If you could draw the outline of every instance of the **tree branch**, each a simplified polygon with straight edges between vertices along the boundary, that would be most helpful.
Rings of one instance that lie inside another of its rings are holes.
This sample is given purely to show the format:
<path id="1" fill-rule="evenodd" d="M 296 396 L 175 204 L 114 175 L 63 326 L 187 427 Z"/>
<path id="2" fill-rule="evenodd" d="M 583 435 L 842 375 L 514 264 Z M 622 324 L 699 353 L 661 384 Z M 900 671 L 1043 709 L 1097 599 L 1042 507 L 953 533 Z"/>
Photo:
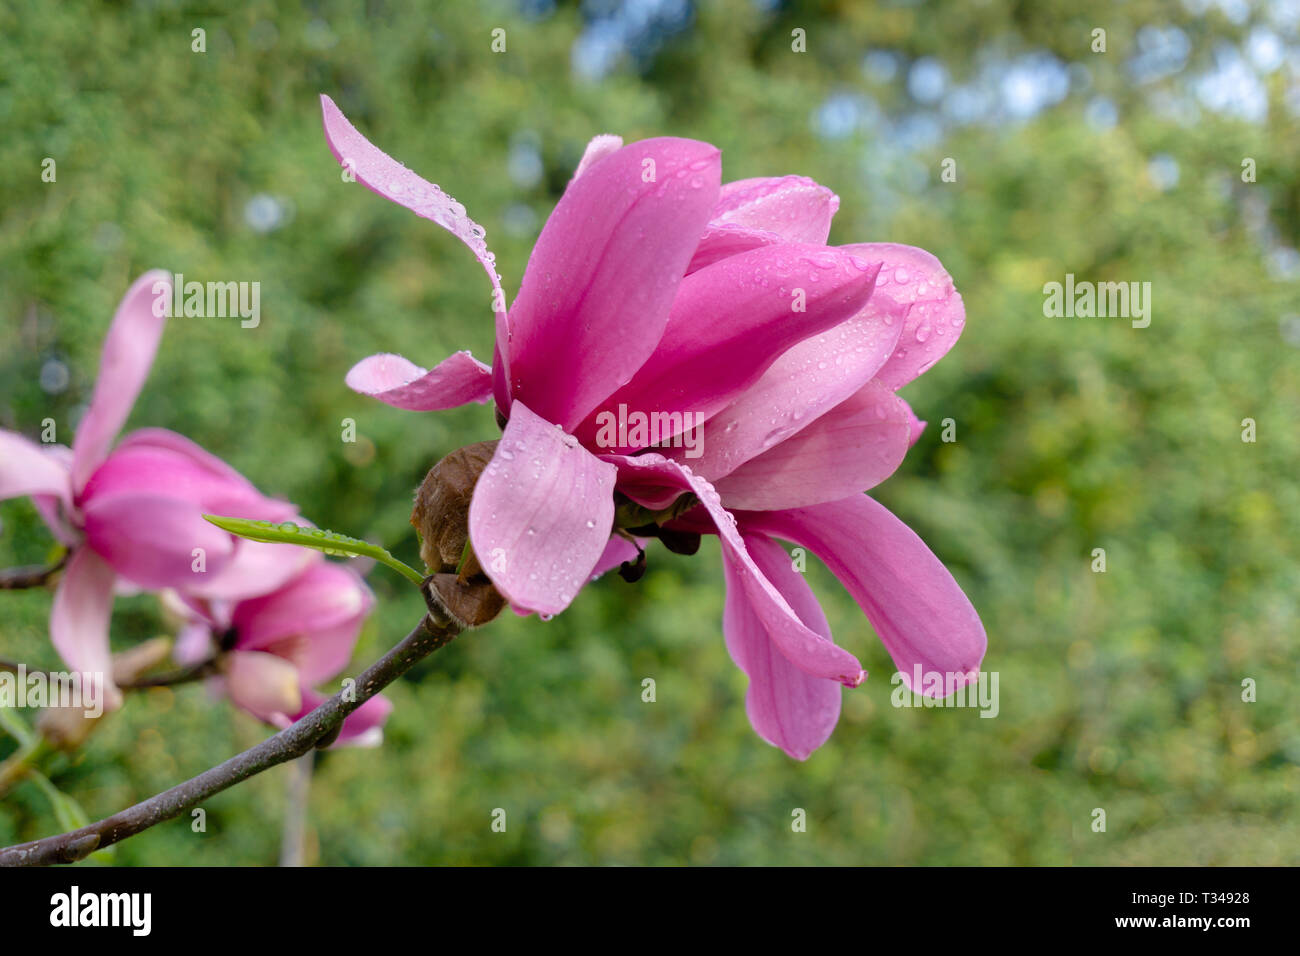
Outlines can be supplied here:
<path id="1" fill-rule="evenodd" d="M 0 590 L 13 590 L 34 588 L 43 586 L 67 564 L 68 556 L 66 552 L 54 565 L 42 565 L 28 566 L 0 569 Z"/>
<path id="2" fill-rule="evenodd" d="M 333 742 L 347 716 L 422 659 L 451 641 L 461 629 L 448 618 L 432 611 L 406 637 L 359 677 L 353 700 L 345 700 L 342 691 L 288 727 L 254 747 L 185 782 L 107 818 L 68 833 L 0 849 L 0 866 L 29 866 L 76 862 L 97 849 L 120 841 L 185 812 L 203 800 L 272 767 L 301 756 Z"/>

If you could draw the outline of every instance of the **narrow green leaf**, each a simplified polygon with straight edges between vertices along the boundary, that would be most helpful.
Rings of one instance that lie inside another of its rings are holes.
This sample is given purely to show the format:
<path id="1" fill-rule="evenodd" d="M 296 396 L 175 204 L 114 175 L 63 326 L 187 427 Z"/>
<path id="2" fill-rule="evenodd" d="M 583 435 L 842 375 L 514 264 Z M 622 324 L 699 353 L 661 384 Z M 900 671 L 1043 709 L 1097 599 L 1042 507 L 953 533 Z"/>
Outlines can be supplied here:
<path id="1" fill-rule="evenodd" d="M 29 750 L 35 747 L 35 738 L 32 732 L 11 708 L 0 706 L 0 730 L 3 730 L 17 741 L 21 749 Z"/>
<path id="2" fill-rule="evenodd" d="M 28 775 L 38 786 L 52 805 L 57 822 L 63 832 L 68 832 L 88 825 L 91 821 L 89 816 L 75 799 L 57 788 L 48 778 L 38 771 L 30 770 Z M 90 858 L 105 862 L 112 860 L 115 848 L 111 846 L 91 853 Z"/>
<path id="3" fill-rule="evenodd" d="M 221 529 L 241 537 L 260 542 L 292 544 L 315 549 L 331 555 L 358 555 L 370 557 L 391 568 L 418 585 L 422 584 L 424 578 L 417 571 L 396 558 L 384 548 L 359 539 L 323 529 L 303 527 L 291 522 L 279 523 L 205 514 L 204 518 Z"/>

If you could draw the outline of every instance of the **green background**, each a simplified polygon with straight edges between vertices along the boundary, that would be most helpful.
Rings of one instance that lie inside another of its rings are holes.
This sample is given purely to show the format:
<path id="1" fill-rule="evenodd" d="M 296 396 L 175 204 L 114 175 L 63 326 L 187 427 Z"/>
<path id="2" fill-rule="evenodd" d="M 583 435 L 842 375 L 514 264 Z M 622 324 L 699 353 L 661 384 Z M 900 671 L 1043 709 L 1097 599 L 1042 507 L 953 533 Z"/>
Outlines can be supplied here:
<path id="1" fill-rule="evenodd" d="M 956 349 L 903 393 L 930 426 L 898 472 L 873 493 L 917 531 L 962 583 L 989 631 L 985 669 L 1000 673 L 1000 715 L 890 707 L 890 661 L 859 609 L 820 565 L 808 569 L 836 635 L 869 669 L 829 743 L 800 764 L 756 738 L 743 713 L 745 680 L 728 659 L 720 630 L 724 589 L 716 540 L 688 559 L 653 548 L 643 581 L 602 580 L 551 623 L 506 615 L 427 660 L 388 692 L 396 705 L 382 750 L 329 752 L 318 761 L 310 802 L 307 858 L 319 863 L 1156 864 L 1300 862 L 1298 677 L 1300 326 L 1295 247 L 1300 228 L 1300 87 L 1293 3 L 761 3 L 698 3 L 638 33 L 630 10 L 570 4 L 242 4 L 5 4 L 0 16 L 0 423 L 34 437 L 51 416 L 66 443 L 93 387 L 101 341 L 126 286 L 148 268 L 261 284 L 261 327 L 218 318 L 173 318 L 130 426 L 166 426 L 190 436 L 323 526 L 380 541 L 414 565 L 411 490 L 447 450 L 497 434 L 488 407 L 416 415 L 365 400 L 342 386 L 349 365 L 374 351 L 395 351 L 427 366 L 460 347 L 491 358 L 489 287 L 470 253 L 431 223 L 342 180 L 322 137 L 317 94 L 328 91 L 366 136 L 459 199 L 485 228 L 512 298 L 534 239 L 592 134 L 695 136 L 722 147 L 725 179 L 799 172 L 831 187 L 842 199 L 831 242 L 886 240 L 921 245 L 945 262 L 966 302 L 968 324 Z M 75 755 L 46 762 L 52 780 L 99 818 L 185 778 L 265 737 L 266 729 L 194 685 L 135 694 Z M 288 773 L 282 767 L 207 802 L 207 832 L 173 820 L 120 845 L 118 864 L 268 864 L 277 860 Z M 1043 285 L 1070 272 L 1080 279 L 1153 283 L 1153 322 L 1043 317 Z M 0 593 L 0 656 L 55 667 L 46 632 L 48 594 Z M 354 659 L 366 665 L 412 626 L 422 602 L 403 580 L 379 567 L 369 576 L 380 600 Z M 43 560 L 51 542 L 26 500 L 0 504 L 0 567 Z M 25 782 L 0 799 L 0 845 L 59 830 L 42 791 Z M 117 648 L 166 631 L 152 598 L 119 600 L 112 633 Z M 1141 29 L 1176 27 L 1187 47 L 1163 73 Z M 594 43 L 614 34 L 631 48 L 599 77 L 581 75 Z M 1250 65 L 1263 30 L 1281 40 L 1292 62 L 1270 70 Z M 992 96 L 992 113 L 964 118 L 951 97 L 957 86 Z M 1257 80 L 1224 106 L 1233 49 Z M 921 83 L 938 63 L 947 82 L 938 103 Z M 279 213 L 278 227 L 259 232 L 248 204 Z M 69 372 L 63 389 L 42 387 L 42 368 Z M 56 158 L 57 182 L 40 181 L 42 158 Z M 1107 573 L 1091 572 L 1092 549 L 1106 549 Z M 341 442 L 343 419 L 356 419 L 359 441 Z M 940 181 L 943 158 L 956 159 L 957 182 Z M 1107 52 L 1090 51 L 1095 27 L 1107 29 Z M 191 52 L 192 29 L 206 29 L 206 53 Z M 493 809 L 507 810 L 507 832 L 491 832 Z M 657 702 L 641 702 L 644 677 L 657 681 Z M 1106 833 L 1091 831 L 1094 807 L 1107 811 Z M 806 30 L 807 53 L 791 51 L 793 29 Z M 792 832 L 793 809 L 807 811 L 807 833 Z M 942 419 L 955 420 L 956 442 L 940 441 Z M 1245 157 L 1256 161 L 1257 183 L 1241 181 Z M 491 52 L 496 27 L 506 29 L 507 52 Z M 1257 702 L 1242 702 L 1243 679 L 1257 682 Z M 1244 418 L 1257 422 L 1257 442 L 1242 442 Z"/>

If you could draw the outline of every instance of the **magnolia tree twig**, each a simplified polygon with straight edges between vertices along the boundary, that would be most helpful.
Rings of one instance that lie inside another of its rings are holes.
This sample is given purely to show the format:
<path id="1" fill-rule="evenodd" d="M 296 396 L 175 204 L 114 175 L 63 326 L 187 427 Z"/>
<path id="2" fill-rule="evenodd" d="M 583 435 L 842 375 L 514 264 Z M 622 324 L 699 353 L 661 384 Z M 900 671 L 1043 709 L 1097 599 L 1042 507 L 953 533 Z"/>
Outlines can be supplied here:
<path id="1" fill-rule="evenodd" d="M 99 848 L 111 845 L 184 813 L 203 800 L 268 769 L 332 743 L 348 715 L 429 654 L 450 642 L 462 629 L 447 617 L 427 615 L 406 637 L 359 677 L 351 700 L 345 700 L 342 690 L 293 724 L 263 742 L 185 782 L 100 821 L 63 834 L 0 849 L 0 866 L 32 866 L 77 862 Z"/>
<path id="2" fill-rule="evenodd" d="M 66 552 L 58 561 L 51 565 L 37 565 L 0 569 L 0 590 L 15 590 L 42 587 L 58 572 L 65 566 L 68 558 Z"/>

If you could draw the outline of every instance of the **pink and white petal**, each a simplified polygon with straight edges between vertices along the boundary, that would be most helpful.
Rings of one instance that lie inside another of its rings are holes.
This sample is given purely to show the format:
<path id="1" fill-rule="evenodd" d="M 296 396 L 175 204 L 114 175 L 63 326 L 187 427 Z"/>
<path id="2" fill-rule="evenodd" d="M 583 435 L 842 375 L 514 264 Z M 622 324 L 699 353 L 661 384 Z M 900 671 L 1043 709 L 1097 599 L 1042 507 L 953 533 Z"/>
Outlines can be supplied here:
<path id="1" fill-rule="evenodd" d="M 619 535 L 615 534 L 611 536 L 591 573 L 589 580 L 594 581 L 609 571 L 620 566 L 625 563 L 635 561 L 640 551 L 644 550 L 644 539 L 637 539 L 641 546 Z"/>
<path id="2" fill-rule="evenodd" d="M 508 382 L 512 399 L 523 400 L 536 414 L 571 431 L 590 411 L 632 377 L 654 350 L 664 333 L 673 299 L 719 193 L 720 153 L 714 145 L 686 139 L 658 138 L 631 143 L 599 160 L 571 183 L 547 221 L 532 252 L 510 319 Z"/>
<path id="3" fill-rule="evenodd" d="M 291 503 L 266 497 L 236 471 L 182 436 L 159 429 L 150 429 L 130 435 L 94 473 L 82 492 L 80 502 L 84 509 L 118 495 L 136 496 L 148 493 L 187 502 L 200 512 L 272 521 L 299 520 L 296 508 Z"/>
<path id="4" fill-rule="evenodd" d="M 750 679 L 745 706 L 752 725 L 759 736 L 797 760 L 804 760 L 828 739 L 840 715 L 842 690 L 838 682 L 808 675 L 788 660 L 771 638 L 758 612 L 753 608 L 735 562 L 724 549 L 724 568 L 728 585 L 724 614 L 724 635 L 733 661 Z M 789 555 L 779 545 L 762 535 L 746 535 L 745 544 L 756 565 L 784 597 L 803 623 L 828 641 L 832 639 L 824 614 L 802 575 L 793 570 Z"/>
<path id="5" fill-rule="evenodd" d="M 812 551 L 823 560 L 864 610 L 910 689 L 917 667 L 925 675 L 940 674 L 946 695 L 976 676 L 987 647 L 987 637 L 977 612 L 945 566 L 910 528 L 877 502 L 862 494 L 805 509 L 765 512 L 744 512 L 737 516 L 744 527 L 793 542 Z"/>
<path id="6" fill-rule="evenodd" d="M 171 587 L 184 591 L 202 586 L 206 575 L 218 575 L 233 555 L 235 548 L 232 536 L 203 519 L 201 509 L 190 502 L 145 492 L 140 494 L 119 494 L 89 501 L 84 510 L 84 527 L 87 544 L 120 574 L 144 589 Z"/>
<path id="7" fill-rule="evenodd" d="M 832 191 L 805 177 L 792 175 L 743 180 L 724 184 L 708 227 L 687 271 L 693 272 L 723 258 L 763 245 L 779 242 L 797 242 L 824 245 L 829 234 L 831 221 L 839 205 L 839 199 Z"/>
<path id="8" fill-rule="evenodd" d="M 297 545 L 259 542 L 236 538 L 232 555 L 219 572 L 196 577 L 195 583 L 187 585 L 190 595 L 201 598 L 229 601 L 243 601 L 273 592 L 290 582 L 321 557 L 320 553 Z"/>
<path id="9" fill-rule="evenodd" d="M 955 343 L 962 333 L 965 323 L 964 304 L 949 275 L 936 257 L 919 248 L 891 243 L 860 243 L 841 247 L 863 257 L 882 262 L 877 291 L 911 307 L 894 353 L 877 373 L 877 377 L 891 388 L 898 389 L 932 367 Z"/>
<path id="10" fill-rule="evenodd" d="M 570 435 L 532 412 L 522 401 L 516 400 L 501 440 L 475 488 L 469 512 L 470 537 L 479 562 L 502 595 L 516 607 L 552 615 L 565 609 L 588 580 L 607 546 L 613 525 L 615 468 L 590 454 Z"/>
<path id="11" fill-rule="evenodd" d="M 866 261 L 826 247 L 782 243 L 732 257 L 689 275 L 681 284 L 661 343 L 630 382 L 601 403 L 600 411 L 586 420 L 575 434 L 586 444 L 601 444 L 601 423 L 619 415 L 619 406 L 627 405 L 627 415 L 693 415 L 692 421 L 704 421 L 739 397 L 786 351 L 800 341 L 850 319 L 865 306 L 874 287 L 877 267 Z M 607 447 L 610 452 L 629 452 L 643 446 L 632 444 Z"/>
<path id="12" fill-rule="evenodd" d="M 374 602 L 373 594 L 356 572 L 342 564 L 318 560 L 306 571 L 278 591 L 237 604 L 231 621 L 238 633 L 237 648 L 247 650 L 269 650 L 294 662 L 305 682 L 312 684 L 332 677 L 346 667 L 351 658 L 360 629 Z"/>
<path id="13" fill-rule="evenodd" d="M 273 654 L 256 651 L 234 651 L 225 656 L 225 689 L 232 703 L 263 721 L 277 725 L 284 718 L 299 712 L 302 705 L 302 697 L 297 669 L 292 663 Z"/>
<path id="14" fill-rule="evenodd" d="M 774 510 L 806 506 L 838 500 L 873 487 L 894 473 L 908 450 L 914 418 L 905 404 L 892 390 L 874 380 L 863 389 L 781 443 L 752 458 L 715 483 L 727 507 L 734 510 Z"/>
<path id="15" fill-rule="evenodd" d="M 910 405 L 905 400 L 901 399 L 906 407 L 909 423 L 909 448 L 915 445 L 924 431 L 928 423 L 919 419 L 915 414 Z"/>
<path id="16" fill-rule="evenodd" d="M 60 579 L 53 602 L 50 621 L 51 640 L 56 650 L 70 669 L 102 682 L 106 710 L 113 710 L 121 705 L 121 696 L 113 680 L 109 627 L 114 597 L 113 590 L 116 575 L 114 569 L 88 548 L 80 548 L 74 551 Z"/>
<path id="17" fill-rule="evenodd" d="M 702 454 L 688 462 L 696 472 L 716 481 L 756 455 L 784 441 L 866 386 L 894 351 L 909 307 L 900 305 L 876 291 L 862 310 L 845 322 L 795 344 L 772 363 L 762 376 L 725 408 L 705 423 L 700 444 Z M 685 452 L 675 449 L 665 454 L 682 461 Z"/>
<path id="18" fill-rule="evenodd" d="M 15 432 L 0 429 L 0 500 L 18 497 L 43 495 L 53 497 L 67 504 L 71 500 L 69 468 L 59 455 L 51 452 L 51 448 L 61 446 L 42 446 Z"/>
<path id="19" fill-rule="evenodd" d="M 657 494 L 657 486 L 674 482 L 682 492 L 691 491 L 697 496 L 710 518 L 735 575 L 758 619 L 786 658 L 808 675 L 835 680 L 848 686 L 856 686 L 867 676 L 854 656 L 806 626 L 781 594 L 766 577 L 748 553 L 733 515 L 724 508 L 717 492 L 708 482 L 678 463 L 653 453 L 633 457 L 610 455 L 602 457 L 617 466 L 620 491 L 643 504 L 640 494 L 642 488 L 650 488 Z"/>
<path id="20" fill-rule="evenodd" d="M 346 718 L 337 739 L 328 749 L 349 746 L 367 748 L 381 746 L 383 738 L 383 726 L 394 707 L 390 701 L 382 695 L 376 695 L 366 701 Z M 308 714 L 328 698 L 305 686 L 302 689 L 302 706 L 298 714 L 292 716 L 291 720 L 285 722 L 284 726 Z"/>
<path id="21" fill-rule="evenodd" d="M 622 148 L 624 144 L 622 137 L 612 134 L 600 134 L 590 140 L 576 169 L 573 178 L 578 178 L 588 169 L 601 160 Z"/>
<path id="22" fill-rule="evenodd" d="M 345 381 L 349 388 L 397 408 L 418 411 L 432 411 L 454 408 L 470 403 L 486 403 L 492 399 L 492 369 L 476 359 L 467 351 L 458 351 L 428 371 L 397 354 L 379 354 L 370 356 L 357 363 L 347 374 Z"/>
<path id="23" fill-rule="evenodd" d="M 173 644 L 172 659 L 178 666 L 191 667 L 209 659 L 213 655 L 215 648 L 211 625 L 204 621 L 190 621 L 181 627 Z"/>
<path id="24" fill-rule="evenodd" d="M 497 341 L 508 341 L 509 329 L 505 298 L 495 266 L 495 257 L 486 246 L 484 229 L 468 217 L 464 206 L 443 191 L 394 159 L 367 140 L 342 113 L 330 97 L 322 94 L 321 101 L 324 131 L 329 148 L 341 165 L 351 170 L 356 180 L 375 193 L 408 209 L 418 216 L 431 220 L 454 235 L 470 248 L 488 275 L 493 291 L 492 305 Z"/>
<path id="25" fill-rule="evenodd" d="M 96 468 L 104 461 L 114 440 L 126 421 L 151 368 L 170 311 L 173 278 L 166 271 L 154 270 L 140 277 L 129 289 L 118 308 L 103 345 L 100 367 L 90 406 L 76 429 L 71 473 L 73 493 L 79 493 Z"/>

